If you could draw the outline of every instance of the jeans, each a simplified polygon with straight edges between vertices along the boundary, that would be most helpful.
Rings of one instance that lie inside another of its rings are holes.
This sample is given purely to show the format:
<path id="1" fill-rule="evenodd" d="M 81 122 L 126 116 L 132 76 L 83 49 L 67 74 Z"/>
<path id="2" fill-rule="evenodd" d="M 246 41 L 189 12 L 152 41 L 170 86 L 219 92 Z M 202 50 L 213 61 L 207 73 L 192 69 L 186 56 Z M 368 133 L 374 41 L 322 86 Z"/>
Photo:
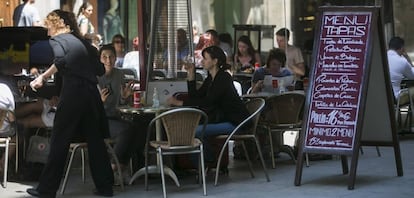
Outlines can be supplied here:
<path id="1" fill-rule="evenodd" d="M 221 123 L 215 123 L 207 124 L 202 137 L 201 134 L 203 125 L 199 125 L 197 128 L 196 133 L 196 137 L 200 139 L 203 143 L 204 151 L 205 162 L 216 162 L 215 155 L 208 141 L 208 138 L 213 136 L 224 135 L 230 134 L 235 128 L 236 126 L 229 122 L 225 122 Z"/>

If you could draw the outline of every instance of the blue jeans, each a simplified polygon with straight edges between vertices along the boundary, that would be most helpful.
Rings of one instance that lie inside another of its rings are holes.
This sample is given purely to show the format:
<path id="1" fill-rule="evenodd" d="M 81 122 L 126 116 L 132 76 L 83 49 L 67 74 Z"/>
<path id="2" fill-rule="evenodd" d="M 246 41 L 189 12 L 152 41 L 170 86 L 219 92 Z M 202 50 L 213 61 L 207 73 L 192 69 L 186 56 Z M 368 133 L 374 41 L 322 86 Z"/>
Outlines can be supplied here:
<path id="1" fill-rule="evenodd" d="M 208 138 L 213 136 L 224 135 L 230 134 L 235 128 L 236 126 L 229 122 L 225 122 L 221 123 L 215 123 L 207 124 L 202 137 L 201 136 L 202 125 L 198 125 L 196 132 L 196 137 L 200 139 L 203 143 L 204 149 L 205 162 L 215 162 L 216 160 L 214 154 L 210 145 L 208 141 Z"/>

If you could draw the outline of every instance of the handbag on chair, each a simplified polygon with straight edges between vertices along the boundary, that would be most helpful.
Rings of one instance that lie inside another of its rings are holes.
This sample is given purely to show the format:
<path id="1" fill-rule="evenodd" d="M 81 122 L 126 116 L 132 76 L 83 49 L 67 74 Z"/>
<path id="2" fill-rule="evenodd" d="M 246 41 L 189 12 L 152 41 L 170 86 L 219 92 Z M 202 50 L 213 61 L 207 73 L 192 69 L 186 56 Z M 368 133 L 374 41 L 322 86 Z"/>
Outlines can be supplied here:
<path id="1" fill-rule="evenodd" d="M 26 161 L 29 162 L 34 162 L 46 164 L 47 160 L 50 150 L 50 138 L 48 137 L 40 136 L 37 131 L 36 134 L 31 137 L 30 136 L 29 145 L 27 150 Z"/>

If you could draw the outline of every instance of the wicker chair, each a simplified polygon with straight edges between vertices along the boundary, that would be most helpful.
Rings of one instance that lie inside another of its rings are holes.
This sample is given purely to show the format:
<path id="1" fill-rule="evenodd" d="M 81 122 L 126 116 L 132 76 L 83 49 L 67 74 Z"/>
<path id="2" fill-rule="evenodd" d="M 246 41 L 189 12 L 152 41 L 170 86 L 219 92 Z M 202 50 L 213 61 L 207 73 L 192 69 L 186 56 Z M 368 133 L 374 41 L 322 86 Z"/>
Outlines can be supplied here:
<path id="1" fill-rule="evenodd" d="M 60 194 L 64 194 L 69 175 L 72 165 L 73 159 L 77 151 L 80 150 L 81 154 L 82 177 L 82 180 L 85 184 L 85 151 L 87 150 L 87 146 L 88 146 L 86 142 L 75 142 L 70 144 L 70 150 L 69 148 L 70 156 L 70 157 L 67 165 L 63 182 L 61 189 Z M 108 152 L 118 168 L 117 167 L 118 175 L 118 180 L 121 181 L 120 184 L 122 190 L 124 190 L 124 186 L 122 178 L 122 173 L 119 167 L 120 167 L 118 159 L 112 146 L 113 142 L 111 139 L 105 139 L 105 142 L 107 149 Z"/>
<path id="2" fill-rule="evenodd" d="M 261 111 L 262 111 L 265 105 L 265 100 L 260 98 L 256 98 L 246 102 L 246 106 L 251 116 L 248 117 L 242 122 L 228 135 L 220 135 L 216 137 L 220 139 L 225 139 L 225 143 L 223 145 L 218 158 L 216 169 L 215 182 L 215 186 L 217 186 L 219 174 L 219 169 L 221 162 L 223 154 L 227 152 L 226 148 L 228 145 L 230 140 L 236 141 L 240 141 L 242 145 L 248 163 L 251 176 L 254 177 L 254 175 L 251 161 L 248 154 L 244 141 L 247 140 L 254 140 L 261 162 L 267 181 L 269 182 L 270 180 L 264 161 L 260 146 L 258 139 L 256 135 L 256 130 L 258 123 Z M 253 122 L 252 126 L 247 129 L 244 128 L 246 124 L 251 121 Z"/>
<path id="3" fill-rule="evenodd" d="M 305 95 L 301 93 L 287 93 L 279 95 L 273 96 L 266 100 L 266 107 L 263 113 L 263 120 L 260 121 L 259 126 L 265 128 L 268 132 L 270 147 L 270 153 L 272 161 L 272 168 L 275 168 L 275 163 L 273 141 L 272 134 L 275 132 L 279 133 L 278 135 L 283 136 L 284 131 L 300 131 L 302 126 L 302 113 L 304 105 L 305 99 Z M 296 159 L 294 155 L 293 148 L 287 145 L 280 145 L 280 151 L 288 153 L 293 160 L 296 161 Z"/>
<path id="4" fill-rule="evenodd" d="M 159 160 L 158 164 L 162 180 L 163 196 L 166 197 L 166 189 L 164 173 L 163 155 L 175 155 L 182 154 L 197 153 L 200 155 L 199 162 L 199 179 L 202 180 L 204 195 L 207 195 L 206 189 L 205 174 L 203 150 L 203 145 L 201 141 L 195 137 L 196 130 L 201 120 L 202 132 L 203 133 L 208 120 L 206 115 L 203 111 L 193 108 L 179 108 L 167 111 L 157 116 L 150 122 L 147 133 L 147 138 L 145 150 L 145 186 L 148 191 L 148 155 L 151 147 L 155 149 Z M 165 141 L 161 140 L 160 134 L 156 134 L 156 140 L 149 140 L 154 136 L 150 134 L 154 132 L 159 133 L 159 130 L 153 130 L 155 125 L 163 126 L 167 137 Z"/>
<path id="5" fill-rule="evenodd" d="M 14 112 L 6 109 L 0 109 L 0 129 L 1 129 L 4 123 L 7 122 L 11 124 L 10 128 L 6 131 L 2 131 L 0 135 L 0 147 L 1 147 L 5 148 L 5 152 L 4 154 L 5 158 L 4 163 L 4 169 L 2 186 L 5 188 L 7 187 L 8 158 L 9 146 L 12 145 L 16 146 L 16 150 L 15 159 L 16 159 L 15 164 L 15 171 L 17 174 L 18 168 L 18 137 L 16 134 L 16 129 L 15 122 L 11 121 L 9 117 L 14 117 Z M 15 142 L 11 142 L 11 140 L 14 135 L 16 138 Z M 11 114 L 13 116 L 8 116 Z"/>

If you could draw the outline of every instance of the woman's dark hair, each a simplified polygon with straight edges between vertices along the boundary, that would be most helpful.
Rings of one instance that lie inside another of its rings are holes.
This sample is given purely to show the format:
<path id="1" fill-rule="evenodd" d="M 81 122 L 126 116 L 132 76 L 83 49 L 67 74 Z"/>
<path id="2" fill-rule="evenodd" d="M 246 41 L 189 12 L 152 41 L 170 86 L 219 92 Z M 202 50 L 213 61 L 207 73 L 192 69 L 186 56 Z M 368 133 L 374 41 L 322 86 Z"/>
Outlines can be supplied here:
<path id="1" fill-rule="evenodd" d="M 92 4 L 88 2 L 84 2 L 79 8 L 77 15 L 79 17 L 82 12 L 82 11 L 87 9 L 87 7 L 92 6 Z"/>
<path id="2" fill-rule="evenodd" d="M 256 52 L 249 37 L 245 35 L 241 35 L 243 36 L 240 36 L 237 42 L 237 46 L 239 42 L 241 42 L 247 45 L 248 47 L 248 53 L 252 59 L 250 62 L 253 64 L 256 62 L 255 58 L 255 54 Z M 237 55 L 240 56 L 241 56 L 241 54 L 238 48 L 237 49 Z"/>
<path id="3" fill-rule="evenodd" d="M 208 53 L 212 59 L 217 59 L 217 65 L 218 65 L 220 70 L 227 70 L 231 68 L 231 66 L 230 65 L 226 63 L 226 56 L 224 52 L 220 47 L 216 46 L 211 46 L 204 49 L 203 48 L 202 54 L 203 58 L 205 57 L 205 53 Z"/>
<path id="4" fill-rule="evenodd" d="M 121 34 L 117 34 L 113 36 L 112 39 L 112 43 L 114 43 L 117 38 L 121 40 L 122 41 L 120 42 L 125 44 L 125 39 Z"/>
<path id="5" fill-rule="evenodd" d="M 279 61 L 282 65 L 281 67 L 285 67 L 286 60 L 286 56 L 285 52 L 281 49 L 277 48 L 274 48 L 270 50 L 269 53 L 266 63 L 266 66 L 267 68 L 270 67 L 270 62 L 275 59 Z"/>
<path id="6" fill-rule="evenodd" d="M 101 55 L 104 50 L 109 50 L 113 52 L 113 54 L 116 54 L 116 51 L 113 45 L 111 44 L 106 44 L 102 46 L 99 50 L 99 56 Z"/>

